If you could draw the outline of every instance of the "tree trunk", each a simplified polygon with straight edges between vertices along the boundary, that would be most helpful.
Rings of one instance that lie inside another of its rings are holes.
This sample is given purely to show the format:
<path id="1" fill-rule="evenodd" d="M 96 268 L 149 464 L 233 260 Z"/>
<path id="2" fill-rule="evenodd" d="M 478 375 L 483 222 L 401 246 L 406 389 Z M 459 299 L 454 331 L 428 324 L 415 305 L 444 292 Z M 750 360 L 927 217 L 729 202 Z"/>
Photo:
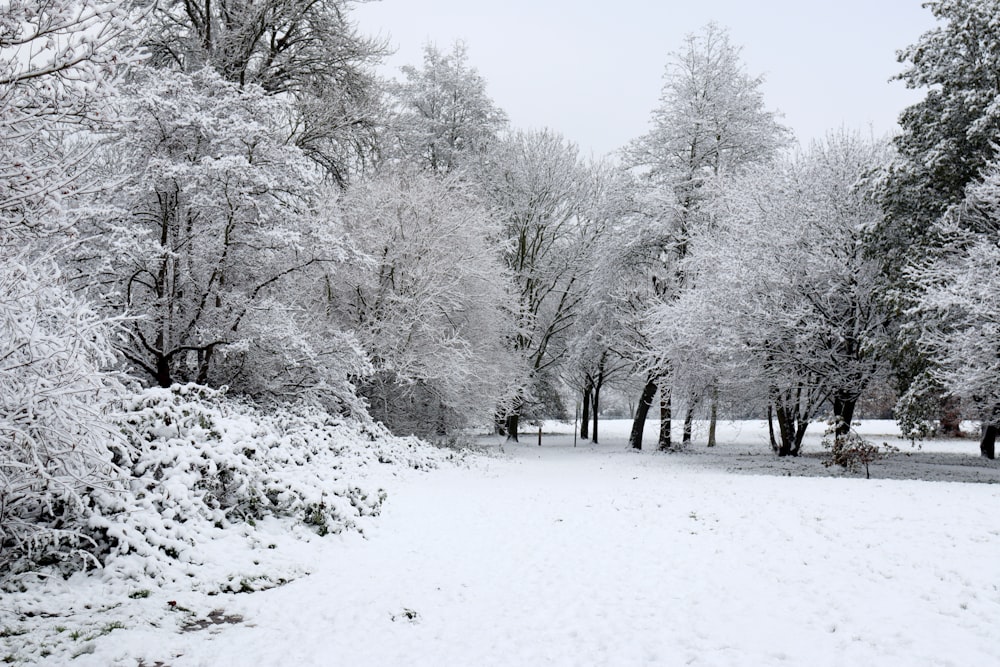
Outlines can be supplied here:
<path id="1" fill-rule="evenodd" d="M 586 440 L 589 436 L 589 425 L 590 409 L 592 389 L 592 380 L 588 377 L 584 388 L 583 395 L 582 420 L 580 430 L 580 437 Z"/>
<path id="2" fill-rule="evenodd" d="M 946 437 L 953 437 L 958 438 L 963 436 L 961 429 L 961 416 L 958 401 L 949 397 L 942 402 L 939 422 L 940 434 Z"/>
<path id="3" fill-rule="evenodd" d="M 716 433 L 718 406 L 718 387 L 713 385 L 711 397 L 710 418 L 707 447 L 712 447 L 716 446 Z"/>
<path id="4" fill-rule="evenodd" d="M 774 405 L 772 403 L 768 405 L 768 421 L 770 442 L 772 449 L 776 454 L 779 450 L 779 446 L 775 437 L 774 424 Z"/>
<path id="5" fill-rule="evenodd" d="M 209 380 L 208 375 L 214 350 L 214 346 L 208 346 L 207 348 L 198 351 L 198 368 L 199 368 L 196 380 L 196 383 L 203 385 L 207 385 Z"/>
<path id="6" fill-rule="evenodd" d="M 803 440 L 809 424 L 809 422 L 800 419 L 797 423 L 795 431 L 795 437 L 791 454 L 793 456 L 799 456 Z"/>
<path id="7" fill-rule="evenodd" d="M 505 429 L 508 441 L 518 442 L 519 412 L 513 412 L 506 416 L 505 423 Z"/>
<path id="8" fill-rule="evenodd" d="M 630 447 L 634 449 L 641 449 L 643 436 L 644 424 L 654 396 L 656 392 L 657 386 L 652 374 L 650 374 L 644 387 L 637 407 L 629 440 Z"/>
<path id="9" fill-rule="evenodd" d="M 504 414 L 498 410 L 494 415 L 494 433 L 501 436 L 507 436 L 507 427 L 506 418 Z"/>
<path id="10" fill-rule="evenodd" d="M 593 402 L 592 413 L 593 424 L 592 431 L 592 440 L 596 445 L 598 442 L 598 430 L 600 394 L 602 382 L 598 381 L 594 386 L 592 397 Z"/>
<path id="11" fill-rule="evenodd" d="M 156 358 L 156 378 L 158 386 L 162 388 L 169 388 L 173 382 L 170 366 L 170 358 L 166 355 L 158 354 Z"/>
<path id="12" fill-rule="evenodd" d="M 835 438 L 838 440 L 849 434 L 857 401 L 857 397 L 846 392 L 837 392 L 833 398 L 833 402 L 835 425 Z"/>
<path id="13" fill-rule="evenodd" d="M 998 428 L 997 423 L 989 423 L 983 425 L 982 434 L 980 445 L 981 456 L 988 459 L 995 459 L 995 444 Z"/>
<path id="14" fill-rule="evenodd" d="M 775 414 L 778 422 L 780 438 L 780 443 L 777 448 L 777 453 L 779 457 L 799 455 L 804 435 L 810 423 L 802 410 L 801 399 L 801 387 L 794 391 L 780 392 L 775 390 L 772 394 Z"/>
<path id="15" fill-rule="evenodd" d="M 694 410 L 693 399 L 690 405 L 686 408 L 682 438 L 682 447 L 686 447 L 691 444 L 692 439 L 693 423 Z"/>
<path id="16" fill-rule="evenodd" d="M 437 408 L 437 419 L 436 434 L 443 439 L 448 435 L 447 414 L 447 410 L 442 400 L 439 398 Z"/>
<path id="17" fill-rule="evenodd" d="M 780 436 L 780 444 L 778 448 L 778 456 L 781 457 L 792 455 L 794 444 L 794 429 L 792 423 L 792 419 L 788 412 L 787 408 L 779 402 L 775 407 L 775 411 L 778 423 Z"/>
<path id="18" fill-rule="evenodd" d="M 660 427 L 658 441 L 658 449 L 662 451 L 670 450 L 672 446 L 671 430 L 672 426 L 672 410 L 671 395 L 669 390 L 665 391 L 661 388 L 660 401 Z"/>

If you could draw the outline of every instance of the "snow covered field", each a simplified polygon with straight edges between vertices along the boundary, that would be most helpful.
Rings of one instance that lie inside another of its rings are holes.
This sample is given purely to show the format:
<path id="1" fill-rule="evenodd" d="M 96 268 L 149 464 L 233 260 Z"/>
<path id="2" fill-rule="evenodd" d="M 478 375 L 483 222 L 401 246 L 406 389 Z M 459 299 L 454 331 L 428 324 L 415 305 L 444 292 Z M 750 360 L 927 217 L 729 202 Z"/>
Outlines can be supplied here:
<path id="1" fill-rule="evenodd" d="M 767 453 L 766 431 L 749 422 L 724 426 L 714 453 L 696 443 L 692 452 L 678 455 L 626 451 L 623 423 L 602 423 L 602 445 L 574 444 L 572 435 L 545 435 L 542 448 L 531 437 L 470 463 L 421 473 L 388 467 L 376 473 L 390 494 L 383 512 L 365 532 L 295 541 L 279 534 L 252 553 L 233 553 L 220 541 L 213 569 L 256 568 L 293 581 L 262 592 L 208 595 L 181 588 L 145 591 L 84 577 L 0 600 L 0 658 L 80 666 L 367 665 L 999 665 L 1000 648 L 995 629 L 1000 617 L 1000 485 L 889 479 L 891 467 L 912 469 L 909 476 L 998 481 L 1000 468 L 979 458 L 974 440 L 930 444 L 873 467 L 871 480 L 822 467 L 814 439 L 800 460 L 778 461 Z M 864 430 L 880 437 L 890 435 L 883 423 L 865 423 Z M 480 443 L 497 450 L 497 439 L 483 437 Z"/>

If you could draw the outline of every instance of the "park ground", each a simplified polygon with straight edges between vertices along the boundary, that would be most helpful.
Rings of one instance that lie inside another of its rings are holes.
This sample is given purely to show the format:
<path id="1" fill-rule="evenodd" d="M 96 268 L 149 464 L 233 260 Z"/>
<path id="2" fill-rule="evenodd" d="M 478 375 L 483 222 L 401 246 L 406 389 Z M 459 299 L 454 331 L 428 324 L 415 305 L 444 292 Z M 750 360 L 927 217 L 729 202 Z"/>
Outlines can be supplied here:
<path id="1" fill-rule="evenodd" d="M 203 547 L 212 556 L 204 577 L 251 569 L 275 586 L 257 592 L 206 594 L 182 584 L 152 591 L 87 575 L 56 583 L 0 601 L 4 649 L 12 663 L 153 667 L 248 665 L 328 666 L 473 665 L 1000 665 L 1000 559 L 1000 465 L 979 458 L 976 440 L 928 441 L 919 450 L 896 438 L 890 422 L 864 422 L 859 430 L 876 442 L 891 441 L 901 452 L 872 466 L 871 478 L 823 466 L 819 432 L 809 437 L 802 458 L 777 460 L 770 452 L 763 423 L 724 423 L 715 450 L 706 450 L 701 430 L 689 451 L 674 455 L 626 448 L 627 422 L 603 422 L 601 445 L 575 439 L 570 424 L 547 424 L 539 447 L 536 433 L 525 433 L 518 445 L 485 435 L 475 440 L 482 453 L 425 473 L 390 467 L 372 472 L 390 495 L 383 511 L 366 530 L 321 538 L 303 533 L 291 540 L 277 521 L 274 540 L 249 553 L 233 552 L 225 539 Z M 657 430 L 651 421 L 646 442 Z"/>

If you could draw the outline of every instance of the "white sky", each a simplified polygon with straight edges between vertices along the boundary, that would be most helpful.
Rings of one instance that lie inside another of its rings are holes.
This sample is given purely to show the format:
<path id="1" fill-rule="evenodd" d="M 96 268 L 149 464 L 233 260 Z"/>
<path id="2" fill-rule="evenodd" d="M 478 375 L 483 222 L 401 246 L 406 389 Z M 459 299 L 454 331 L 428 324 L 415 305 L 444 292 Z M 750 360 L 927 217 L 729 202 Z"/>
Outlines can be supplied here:
<path id="1" fill-rule="evenodd" d="M 554 0 L 383 0 L 355 6 L 354 17 L 363 33 L 387 37 L 397 52 L 388 58 L 382 74 L 396 77 L 402 64 L 421 64 L 423 45 L 431 41 L 446 50 L 457 38 L 467 42 L 470 62 L 487 81 L 489 94 L 519 128 L 553 128 L 580 145 L 585 154 L 605 155 L 647 131 L 650 113 L 658 102 L 665 65 L 686 34 L 698 31 L 712 19 L 729 30 L 733 43 L 741 46 L 749 74 L 765 74 L 765 104 L 784 113 L 784 121 L 804 143 L 823 136 L 826 131 L 842 126 L 883 134 L 895 130 L 899 111 L 923 97 L 890 78 L 902 69 L 894 55 L 935 24 L 930 11 L 922 8 L 920 0 Z"/>

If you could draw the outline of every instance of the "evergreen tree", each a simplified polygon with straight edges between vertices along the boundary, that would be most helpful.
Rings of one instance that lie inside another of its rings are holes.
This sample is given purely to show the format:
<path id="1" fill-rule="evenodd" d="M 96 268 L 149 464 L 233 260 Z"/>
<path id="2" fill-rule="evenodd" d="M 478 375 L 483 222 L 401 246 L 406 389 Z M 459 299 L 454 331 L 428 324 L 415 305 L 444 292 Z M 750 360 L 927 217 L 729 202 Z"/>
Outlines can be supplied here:
<path id="1" fill-rule="evenodd" d="M 886 293 L 897 309 L 900 321 L 906 323 L 918 296 L 905 271 L 912 257 L 932 254 L 941 243 L 934 226 L 944 213 L 963 200 L 966 187 L 981 177 L 984 167 L 996 157 L 1000 123 L 1000 0 L 939 0 L 925 4 L 941 24 L 898 53 L 898 59 L 908 67 L 897 77 L 909 87 L 926 89 L 925 99 L 905 110 L 899 120 L 904 131 L 894 140 L 899 155 L 883 178 L 883 198 L 886 216 L 873 247 L 880 258 L 891 289 Z M 924 419 L 939 418 L 942 431 L 959 433 L 959 413 L 935 375 L 934 362 L 923 353 L 917 338 L 920 323 L 903 327 L 885 354 L 894 359 L 896 388 L 902 397 L 896 411 L 905 431 L 923 432 Z"/>
<path id="2" fill-rule="evenodd" d="M 995 457 L 995 441 L 1000 414 L 1000 392 L 996 383 L 1000 373 L 1000 298 L 1000 278 L 997 271 L 1000 259 L 1000 166 L 992 164 L 983 180 L 968 187 L 966 201 L 952 209 L 935 225 L 934 231 L 942 246 L 927 258 L 916 258 L 908 265 L 907 276 L 918 288 L 912 328 L 919 336 L 920 349 L 931 361 L 926 374 L 960 403 L 964 415 L 983 421 L 982 455 L 991 459 Z"/>
<path id="3" fill-rule="evenodd" d="M 903 111 L 899 121 L 904 131 L 894 140 L 900 157 L 896 165 L 893 191 L 899 195 L 891 200 L 895 217 L 911 217 L 914 223 L 925 227 L 949 207 L 963 199 L 965 186 L 979 177 L 984 167 L 997 153 L 996 141 L 1000 131 L 1000 0 L 938 0 L 924 4 L 943 25 L 923 34 L 916 43 L 898 52 L 898 60 L 909 65 L 898 77 L 910 88 L 926 89 L 926 98 Z"/>

